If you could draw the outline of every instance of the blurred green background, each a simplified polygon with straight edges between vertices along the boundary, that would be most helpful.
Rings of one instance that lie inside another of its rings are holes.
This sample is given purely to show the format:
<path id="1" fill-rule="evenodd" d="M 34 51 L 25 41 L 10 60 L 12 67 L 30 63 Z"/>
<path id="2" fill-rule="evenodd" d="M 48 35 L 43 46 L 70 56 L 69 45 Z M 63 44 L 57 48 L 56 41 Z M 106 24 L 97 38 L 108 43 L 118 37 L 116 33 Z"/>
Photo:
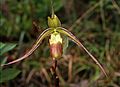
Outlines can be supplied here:
<path id="1" fill-rule="evenodd" d="M 53 0 L 55 12 L 61 21 L 62 22 L 62 26 L 66 28 L 74 34 L 85 46 L 101 63 L 107 71 L 109 78 L 106 78 L 95 63 L 91 59 L 81 48 L 79 49 L 77 45 L 70 41 L 69 46 L 67 50 L 65 55 L 59 60 L 57 72 L 59 76 L 60 80 L 60 87 L 119 87 L 120 85 L 120 27 L 120 0 Z M 37 38 L 42 32 L 44 30 L 48 27 L 47 24 L 47 17 L 51 15 L 51 9 L 50 0 L 0 0 L 0 42 L 10 44 L 14 44 L 18 45 L 14 49 L 10 51 L 4 51 L 7 52 L 1 55 L 0 59 L 7 58 L 7 63 L 23 55 L 30 49 Z M 52 59 L 50 59 L 48 38 L 46 38 L 42 43 L 38 49 L 28 58 L 18 63 L 8 66 L 4 67 L 3 70 L 9 68 L 14 68 L 20 70 L 20 73 L 15 77 L 5 81 L 0 83 L 1 87 L 53 87 L 53 80 L 52 75 L 50 71 L 52 64 Z M 39 24 L 40 29 L 33 25 L 34 21 L 38 26 Z"/>

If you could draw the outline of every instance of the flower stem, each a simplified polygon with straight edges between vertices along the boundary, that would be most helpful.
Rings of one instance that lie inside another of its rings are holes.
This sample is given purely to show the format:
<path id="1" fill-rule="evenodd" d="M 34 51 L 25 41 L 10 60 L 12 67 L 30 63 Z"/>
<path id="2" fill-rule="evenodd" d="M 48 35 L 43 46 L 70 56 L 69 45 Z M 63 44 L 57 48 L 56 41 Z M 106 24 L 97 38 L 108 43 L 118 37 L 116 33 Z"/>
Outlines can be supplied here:
<path id="1" fill-rule="evenodd" d="M 59 78 L 56 72 L 57 65 L 57 61 L 54 57 L 53 59 L 53 67 L 52 65 L 53 73 L 54 85 L 55 87 L 59 87 Z"/>

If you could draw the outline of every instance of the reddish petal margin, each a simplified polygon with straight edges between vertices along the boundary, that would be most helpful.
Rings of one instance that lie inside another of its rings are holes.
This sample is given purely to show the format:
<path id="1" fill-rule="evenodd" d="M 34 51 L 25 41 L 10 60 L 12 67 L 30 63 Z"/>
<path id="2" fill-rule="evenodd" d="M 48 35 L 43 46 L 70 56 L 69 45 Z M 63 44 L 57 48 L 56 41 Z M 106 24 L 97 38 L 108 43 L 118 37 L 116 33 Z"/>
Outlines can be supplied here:
<path id="1" fill-rule="evenodd" d="M 19 58 L 13 61 L 6 64 L 4 64 L 0 65 L 1 66 L 9 65 L 20 61 L 26 58 L 32 54 L 39 46 L 41 42 L 43 39 L 51 34 L 52 34 L 52 33 L 54 30 L 50 28 L 49 28 L 45 30 L 41 33 L 36 41 L 32 47 L 26 54 Z"/>
<path id="2" fill-rule="evenodd" d="M 83 48 L 86 52 L 87 54 L 88 52 L 88 54 L 92 59 L 99 67 L 105 75 L 107 78 L 108 76 L 105 70 L 101 64 L 100 65 L 100 61 L 99 63 L 98 60 L 91 54 L 79 40 L 69 31 L 67 29 L 60 27 L 59 26 L 56 30 L 61 33 L 66 35 L 71 38 L 71 40 L 77 44 L 78 46 Z"/>

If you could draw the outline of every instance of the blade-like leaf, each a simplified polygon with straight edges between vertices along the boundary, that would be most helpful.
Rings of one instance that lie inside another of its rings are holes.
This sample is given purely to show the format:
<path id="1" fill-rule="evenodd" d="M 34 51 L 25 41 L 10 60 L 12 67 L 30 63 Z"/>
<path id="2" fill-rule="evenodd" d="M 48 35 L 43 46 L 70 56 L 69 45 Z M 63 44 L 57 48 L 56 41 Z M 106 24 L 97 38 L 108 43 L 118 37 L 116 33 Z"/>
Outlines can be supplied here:
<path id="1" fill-rule="evenodd" d="M 0 83 L 13 79 L 20 73 L 20 70 L 19 70 L 12 68 L 6 68 L 8 69 L 0 70 Z"/>
<path id="2" fill-rule="evenodd" d="M 105 70 L 95 57 L 90 53 L 80 41 L 70 32 L 66 29 L 61 27 L 58 27 L 56 30 L 59 32 L 64 34 L 70 37 L 72 40 L 73 41 L 80 47 L 81 47 L 85 50 L 95 63 L 99 66 L 103 73 L 107 76 L 107 74 Z"/>
<path id="3" fill-rule="evenodd" d="M 50 28 L 49 28 L 45 30 L 40 34 L 40 35 L 35 43 L 29 51 L 23 56 L 13 61 L 6 64 L 0 65 L 2 66 L 12 64 L 22 60 L 26 58 L 32 54 L 39 46 L 42 40 L 46 37 L 50 35 L 54 30 Z"/>
<path id="4" fill-rule="evenodd" d="M 0 56 L 0 64 L 5 64 L 6 60 L 7 62 L 7 57 Z M 3 67 L 0 67 L 0 71 L 1 71 Z"/>
<path id="5" fill-rule="evenodd" d="M 0 51 L 5 45 L 5 44 L 1 42 L 0 43 Z"/>
<path id="6" fill-rule="evenodd" d="M 1 55 L 13 49 L 16 45 L 17 44 L 7 43 L 5 44 L 0 42 L 0 55 Z"/>
<path id="7" fill-rule="evenodd" d="M 0 64 L 5 64 L 6 60 L 7 62 L 7 57 L 0 56 Z"/>

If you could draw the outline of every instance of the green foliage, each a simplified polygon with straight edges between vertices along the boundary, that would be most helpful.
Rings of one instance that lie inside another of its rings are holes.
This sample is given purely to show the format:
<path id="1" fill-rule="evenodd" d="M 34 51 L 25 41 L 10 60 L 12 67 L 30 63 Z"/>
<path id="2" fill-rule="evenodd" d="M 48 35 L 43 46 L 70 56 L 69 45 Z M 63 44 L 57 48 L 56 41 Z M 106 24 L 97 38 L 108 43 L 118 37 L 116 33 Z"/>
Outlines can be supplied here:
<path id="1" fill-rule="evenodd" d="M 20 72 L 20 70 L 13 68 L 6 68 L 8 69 L 0 70 L 0 83 L 8 81 L 14 79 Z"/>
<path id="2" fill-rule="evenodd" d="M 69 31 L 70 26 L 76 24 L 74 19 L 71 17 L 77 18 L 78 21 L 79 17 L 81 20 L 74 28 L 70 29 L 72 33 L 81 40 L 81 41 L 86 47 L 103 65 L 108 73 L 111 79 L 107 80 L 105 79 L 107 78 L 102 77 L 103 75 L 96 66 L 88 56 L 86 53 L 81 50 L 78 49 L 78 48 L 74 43 L 70 42 L 67 51 L 65 55 L 65 59 L 64 57 L 59 60 L 59 68 L 58 72 L 60 76 L 60 83 L 61 87 L 73 87 L 80 86 L 86 82 L 85 86 L 87 84 L 89 85 L 86 87 L 112 87 L 117 86 L 119 87 L 120 83 L 120 72 L 119 74 L 120 66 L 120 62 L 119 64 L 120 58 L 120 48 L 119 50 L 120 42 L 120 9 L 119 11 L 120 5 L 120 0 L 53 0 L 54 2 L 54 6 L 55 12 L 59 18 L 63 26 L 67 26 Z M 25 32 L 25 36 L 19 49 L 19 50 L 15 52 L 23 56 L 25 54 L 24 51 L 28 50 L 32 45 L 36 39 L 38 34 L 40 34 L 47 26 L 47 18 L 51 13 L 50 0 L 2 0 L 1 3 L 2 8 L 0 8 L 0 38 L 2 38 L 4 42 L 10 43 L 10 41 L 20 43 L 17 41 L 21 41 L 20 36 L 21 32 Z M 21 72 L 23 76 L 24 77 L 19 77 L 15 82 L 14 80 L 12 84 L 16 84 L 20 82 L 21 81 L 21 83 L 26 84 L 26 78 L 30 76 L 27 87 L 28 86 L 30 86 L 39 87 L 38 83 L 39 84 L 43 86 L 49 87 L 50 81 L 45 78 L 51 78 L 51 75 L 49 75 L 51 66 L 52 65 L 51 60 L 48 56 L 44 56 L 49 54 L 48 45 L 49 47 L 48 40 L 49 39 L 47 39 L 43 41 L 38 50 L 37 49 L 33 55 L 29 58 L 33 60 L 27 60 L 27 64 L 26 62 L 22 62 L 19 67 L 23 71 Z M 5 53 L 11 50 L 15 45 L 11 45 L 11 47 L 8 43 L 8 49 L 6 49 L 6 46 L 0 44 L 0 52 L 4 48 L 7 50 L 2 52 L 0 57 L 0 64 L 4 64 L 7 60 Z M 40 24 L 40 32 L 37 32 L 32 29 L 32 21 L 36 21 L 39 26 Z M 69 67 L 71 63 L 70 59 L 72 58 L 72 69 L 71 67 L 72 72 L 70 76 L 73 76 L 71 80 L 69 82 L 69 75 L 67 73 L 70 72 Z M 92 8 L 95 4 L 96 6 L 94 10 L 90 10 L 90 12 L 81 19 L 81 17 L 87 10 Z M 5 87 L 8 86 L 8 81 L 4 81 L 6 85 Z M 116 1 L 117 5 L 114 3 L 111 1 Z M 24 81 L 18 80 L 22 78 L 23 80 Z M 72 3 L 71 5 L 71 1 L 73 1 Z M 25 48 L 26 50 L 22 49 Z M 5 8 L 7 9 L 2 9 Z M 2 71 L 4 70 L 3 68 Z M 35 69 L 36 71 L 33 70 Z"/>
<path id="3" fill-rule="evenodd" d="M 7 52 L 11 50 L 16 47 L 16 44 L 8 43 L 5 44 L 0 42 L 0 55 L 2 55 Z"/>
<path id="4" fill-rule="evenodd" d="M 0 67 L 0 83 L 8 81 L 14 79 L 20 72 L 20 70 L 14 68 L 10 68 L 2 69 L 2 67 Z M 4 53 L 6 53 L 14 48 L 15 48 L 16 44 L 10 43 L 5 43 L 7 44 L 0 42 L 0 65 L 3 64 L 5 64 L 7 60 L 7 57 L 4 56 Z"/>
<path id="5" fill-rule="evenodd" d="M 0 22 L 1 20 L 0 29 L 0 35 L 2 36 L 6 36 L 14 38 L 14 37 L 18 37 L 19 34 L 20 36 L 20 32 L 25 31 L 26 31 L 26 34 L 29 33 L 29 32 L 32 28 L 32 24 L 33 20 L 38 21 L 39 21 L 41 26 L 45 28 L 46 26 L 46 21 L 45 23 L 46 19 L 44 18 L 48 16 L 48 11 L 50 11 L 51 11 L 50 2 L 50 0 L 25 0 L 15 1 L 13 2 L 8 0 L 6 1 L 2 0 L 4 1 L 1 1 L 2 5 L 1 8 L 2 6 L 0 13 Z M 59 10 L 62 7 L 61 0 L 53 0 L 55 1 L 54 4 L 55 12 Z M 49 12 L 49 16 L 51 13 Z M 5 8 L 7 9 L 4 9 Z"/>

